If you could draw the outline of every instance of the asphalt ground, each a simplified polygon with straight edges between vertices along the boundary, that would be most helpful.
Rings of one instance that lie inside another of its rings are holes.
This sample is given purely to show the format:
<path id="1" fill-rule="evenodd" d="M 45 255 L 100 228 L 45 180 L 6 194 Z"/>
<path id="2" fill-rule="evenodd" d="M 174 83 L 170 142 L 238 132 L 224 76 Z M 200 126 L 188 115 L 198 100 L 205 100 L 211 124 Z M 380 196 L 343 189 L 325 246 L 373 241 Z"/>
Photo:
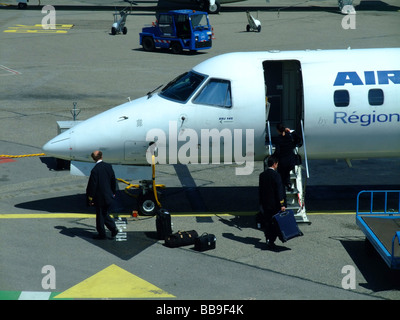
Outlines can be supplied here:
<path id="1" fill-rule="evenodd" d="M 263 232 L 256 229 L 253 215 L 257 209 L 257 183 L 262 167 L 259 162 L 251 176 L 235 176 L 232 165 L 184 166 L 158 166 L 156 179 L 167 186 L 160 199 L 163 205 L 171 212 L 174 230 L 195 230 L 200 234 L 205 232 L 215 234 L 217 241 L 216 249 L 198 253 L 190 247 L 170 249 L 155 238 L 155 217 L 130 217 L 136 201 L 123 192 L 124 184 L 119 184 L 118 205 L 114 211 L 127 219 L 127 241 L 94 241 L 95 223 L 93 210 L 85 206 L 84 196 L 87 178 L 70 176 L 68 171 L 54 169 L 54 159 L 43 156 L 0 159 L 0 298 L 18 297 L 17 292 L 52 292 L 53 297 L 63 293 L 65 298 L 84 299 L 145 299 L 165 301 L 186 300 L 257 300 L 290 299 L 333 300 L 400 299 L 399 275 L 390 271 L 379 257 L 365 250 L 364 236 L 355 223 L 356 194 L 363 189 L 400 189 L 400 159 L 354 160 L 352 169 L 342 161 L 310 161 L 310 177 L 307 181 L 306 206 L 311 224 L 300 224 L 304 236 L 279 245 L 278 252 L 266 250 Z M 209 17 L 216 33 L 213 48 L 205 52 L 177 56 L 164 52 L 147 53 L 140 48 L 138 36 L 141 27 L 154 21 L 154 14 L 148 11 L 138 11 L 127 19 L 128 35 L 109 35 L 114 11 L 100 10 L 56 10 L 56 23 L 65 26 L 48 33 L 34 26 L 45 16 L 38 9 L 16 10 L 8 8 L 0 11 L 0 155 L 22 155 L 39 154 L 44 143 L 56 135 L 56 121 L 70 120 L 74 101 L 80 110 L 77 120 L 84 120 L 111 107 L 139 97 L 210 57 L 232 51 L 389 47 L 398 47 L 400 43 L 400 21 L 396 1 L 388 1 L 390 9 L 385 10 L 379 5 L 356 13 L 356 30 L 344 30 L 340 24 L 344 16 L 332 9 L 336 2 L 325 2 L 329 8 L 315 10 L 314 3 L 303 5 L 301 10 L 258 11 L 263 30 L 259 33 L 245 33 L 247 21 L 245 11 L 233 10 Z M 56 288 L 44 289 L 42 267 L 52 265 L 56 273 Z M 345 266 L 355 267 L 355 289 L 343 289 L 347 273 L 342 271 Z M 131 289 L 138 283 L 126 287 L 132 274 L 147 283 L 139 293 Z M 87 279 L 106 279 L 111 273 L 117 275 L 116 284 L 105 287 Z M 260 6 L 258 2 L 250 2 L 249 8 Z"/>

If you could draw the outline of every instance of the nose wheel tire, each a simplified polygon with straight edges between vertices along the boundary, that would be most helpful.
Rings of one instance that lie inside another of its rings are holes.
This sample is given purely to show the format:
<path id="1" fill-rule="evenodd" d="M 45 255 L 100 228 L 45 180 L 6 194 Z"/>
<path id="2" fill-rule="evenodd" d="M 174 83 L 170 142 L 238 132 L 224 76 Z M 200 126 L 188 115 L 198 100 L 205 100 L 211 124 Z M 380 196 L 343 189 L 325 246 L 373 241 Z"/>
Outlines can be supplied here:
<path id="1" fill-rule="evenodd" d="M 155 201 L 154 196 L 150 195 L 151 194 L 143 195 L 141 194 L 138 198 L 138 209 L 141 214 L 147 216 L 152 216 L 156 214 L 157 205 Z"/>
<path id="2" fill-rule="evenodd" d="M 214 4 L 210 4 L 208 7 L 208 12 L 211 14 L 218 14 L 220 11 L 220 6 L 219 2 L 216 1 Z"/>

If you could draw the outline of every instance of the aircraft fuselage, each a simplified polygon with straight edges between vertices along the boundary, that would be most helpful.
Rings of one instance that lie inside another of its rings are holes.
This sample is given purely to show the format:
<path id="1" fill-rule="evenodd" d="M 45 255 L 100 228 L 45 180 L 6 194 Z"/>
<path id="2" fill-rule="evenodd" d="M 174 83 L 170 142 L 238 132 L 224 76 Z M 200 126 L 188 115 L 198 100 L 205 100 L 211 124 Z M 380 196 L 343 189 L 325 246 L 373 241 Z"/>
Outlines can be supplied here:
<path id="1" fill-rule="evenodd" d="M 277 51 L 230 53 L 208 59 L 173 81 L 157 93 L 134 100 L 108 110 L 81 123 L 51 140 L 43 148 L 47 154 L 63 159 L 91 162 L 90 153 L 97 149 L 102 150 L 106 161 L 117 164 L 146 165 L 154 152 L 159 163 L 232 163 L 245 164 L 253 160 L 263 160 L 268 154 L 268 121 L 270 125 L 271 136 L 275 135 L 275 124 L 282 123 L 301 134 L 301 121 L 304 125 L 304 140 L 308 159 L 340 159 L 384 157 L 400 157 L 400 48 L 390 49 L 374 49 L 291 51 L 283 52 Z"/>

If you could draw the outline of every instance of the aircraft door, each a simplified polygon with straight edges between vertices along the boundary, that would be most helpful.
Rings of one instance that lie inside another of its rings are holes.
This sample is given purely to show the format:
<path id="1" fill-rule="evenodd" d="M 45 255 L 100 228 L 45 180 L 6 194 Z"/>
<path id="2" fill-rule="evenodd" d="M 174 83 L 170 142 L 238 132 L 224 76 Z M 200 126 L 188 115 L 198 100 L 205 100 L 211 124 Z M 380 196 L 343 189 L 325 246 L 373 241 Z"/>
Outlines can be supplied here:
<path id="1" fill-rule="evenodd" d="M 128 141 L 130 140 L 124 142 L 124 159 L 126 163 L 144 163 L 146 160 L 146 152 L 150 143 L 147 141 Z"/>
<path id="2" fill-rule="evenodd" d="M 274 129 L 278 123 L 282 123 L 286 126 L 299 132 L 301 131 L 300 122 L 303 118 L 303 88 L 300 62 L 296 60 L 290 60 L 286 61 L 264 61 L 263 65 L 266 93 L 266 107 L 267 119 L 270 123 L 272 130 L 271 134 L 276 136 L 276 131 Z"/>

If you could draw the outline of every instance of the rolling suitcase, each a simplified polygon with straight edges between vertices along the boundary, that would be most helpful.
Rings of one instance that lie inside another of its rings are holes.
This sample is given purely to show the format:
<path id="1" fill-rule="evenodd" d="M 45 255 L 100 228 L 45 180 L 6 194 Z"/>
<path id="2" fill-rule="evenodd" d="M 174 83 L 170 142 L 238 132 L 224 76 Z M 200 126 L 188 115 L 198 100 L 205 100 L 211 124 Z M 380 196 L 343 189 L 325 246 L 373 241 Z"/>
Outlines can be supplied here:
<path id="1" fill-rule="evenodd" d="M 303 234 L 300 230 L 295 219 L 294 214 L 292 210 L 285 210 L 287 211 L 282 211 L 277 214 L 273 216 L 273 221 L 276 226 L 278 234 L 278 238 L 283 242 L 285 242 L 293 238 L 300 236 L 304 235 Z"/>
<path id="2" fill-rule="evenodd" d="M 157 212 L 156 221 L 157 239 L 161 240 L 165 240 L 172 232 L 171 221 L 171 217 L 169 213 L 169 212 L 164 209 L 160 208 Z"/>

